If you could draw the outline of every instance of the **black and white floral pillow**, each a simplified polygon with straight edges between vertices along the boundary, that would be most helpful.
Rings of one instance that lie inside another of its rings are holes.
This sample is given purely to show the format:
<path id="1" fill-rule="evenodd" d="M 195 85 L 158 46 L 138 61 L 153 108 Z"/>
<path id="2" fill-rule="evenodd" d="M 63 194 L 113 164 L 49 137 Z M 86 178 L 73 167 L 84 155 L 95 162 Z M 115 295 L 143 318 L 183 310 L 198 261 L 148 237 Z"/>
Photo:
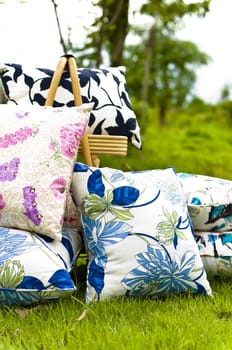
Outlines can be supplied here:
<path id="1" fill-rule="evenodd" d="M 141 150 L 141 144 L 140 129 L 129 98 L 125 76 L 125 67 L 121 67 L 112 67 L 105 69 L 91 69 L 79 68 L 78 73 L 81 89 L 83 103 L 93 102 L 94 106 L 89 120 L 88 133 L 95 134 L 103 134 L 127 136 L 130 143 Z M 8 99 L 8 103 L 13 103 L 17 104 L 28 103 L 44 105 L 54 71 L 46 68 L 33 68 L 25 67 L 19 64 L 2 64 L 0 70 L 0 75 L 5 93 Z M 57 107 L 65 105 L 73 107 L 74 103 L 70 77 L 68 71 L 65 71 L 62 76 L 53 106 Z"/>

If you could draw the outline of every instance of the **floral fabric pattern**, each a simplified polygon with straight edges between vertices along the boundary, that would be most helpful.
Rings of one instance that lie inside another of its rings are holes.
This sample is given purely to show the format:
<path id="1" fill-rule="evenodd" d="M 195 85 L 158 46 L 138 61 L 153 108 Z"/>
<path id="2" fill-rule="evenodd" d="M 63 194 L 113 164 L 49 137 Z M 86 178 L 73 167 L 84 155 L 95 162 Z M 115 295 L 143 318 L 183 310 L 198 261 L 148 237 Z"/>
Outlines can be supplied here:
<path id="1" fill-rule="evenodd" d="M 67 296 L 74 292 L 76 288 L 70 274 L 70 272 L 82 247 L 82 239 L 77 230 L 62 228 L 62 241 L 53 240 L 47 237 L 21 230 L 0 227 L 0 304 L 5 305 L 16 305 L 25 306 L 40 302 L 44 302 Z"/>
<path id="2" fill-rule="evenodd" d="M 137 148 L 141 149 L 141 143 L 140 130 L 128 93 L 125 75 L 125 67 L 114 67 L 105 69 L 92 69 L 78 68 L 78 74 L 80 83 L 82 99 L 83 103 L 93 103 L 94 105 L 90 117 L 87 131 L 92 134 L 105 134 L 126 136 L 131 144 Z M 1 70 L 0 75 L 6 95 L 8 99 L 8 103 L 21 104 L 32 104 L 44 106 L 54 71 L 46 68 L 31 68 L 17 64 L 3 64 Z M 68 71 L 63 73 L 60 84 L 58 88 L 53 107 L 60 107 L 65 105 L 70 107 L 75 105 L 74 104 L 70 77 Z"/>
<path id="3" fill-rule="evenodd" d="M 232 181 L 229 180 L 201 175 L 183 173 L 179 173 L 178 176 L 184 191 L 184 194 L 193 225 L 194 230 L 205 231 L 223 232 L 232 230 Z"/>
<path id="4" fill-rule="evenodd" d="M 64 219 L 63 226 L 67 228 L 79 229 L 77 230 L 81 232 L 82 232 L 82 225 L 81 221 L 80 212 L 73 200 L 71 192 L 70 191 L 67 195 L 66 199 L 66 203 L 64 215 Z"/>
<path id="5" fill-rule="evenodd" d="M 194 237 L 190 220 L 180 184 L 178 179 L 173 169 L 155 170 L 140 172 L 125 172 L 108 168 L 97 169 L 80 163 L 75 163 L 72 185 L 72 191 L 75 201 L 81 211 L 85 242 L 89 257 L 86 298 L 87 302 L 121 295 L 147 297 L 159 297 L 170 293 L 189 292 L 210 295 L 211 291 Z M 170 195 L 171 189 L 178 197 Z"/>
<path id="6" fill-rule="evenodd" d="M 0 105 L 0 226 L 17 228 L 41 233 L 55 239 L 61 239 L 61 232 L 64 216 L 66 197 L 69 192 L 73 166 L 78 150 L 79 143 L 88 123 L 91 106 L 90 104 L 69 108 L 64 107 L 60 108 L 33 106 L 25 107 L 10 105 Z M 50 147 L 55 143 L 57 147 Z"/>
<path id="7" fill-rule="evenodd" d="M 219 277 L 232 277 L 232 231 L 218 232 L 202 232 L 196 231 L 196 239 L 204 266 L 208 276 L 211 278 L 216 276 Z"/>

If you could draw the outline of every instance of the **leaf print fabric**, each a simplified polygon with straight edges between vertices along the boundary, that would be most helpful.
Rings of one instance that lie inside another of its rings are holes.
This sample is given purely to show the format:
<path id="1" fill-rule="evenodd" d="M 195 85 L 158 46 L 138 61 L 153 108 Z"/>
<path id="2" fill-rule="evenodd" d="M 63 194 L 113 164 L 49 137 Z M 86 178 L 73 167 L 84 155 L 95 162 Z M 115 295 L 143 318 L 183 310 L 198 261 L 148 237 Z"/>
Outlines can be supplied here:
<path id="1" fill-rule="evenodd" d="M 58 241 L 38 234 L 16 229 L 12 229 L 0 227 L 0 304 L 3 305 L 25 306 L 40 302 L 50 301 L 67 296 L 74 292 L 76 288 L 70 274 L 70 272 L 83 245 L 82 239 L 77 230 L 65 228 L 62 229 L 62 240 Z"/>
<path id="2" fill-rule="evenodd" d="M 87 126 L 92 105 L 88 104 L 79 107 L 61 108 L 29 106 L 25 107 L 10 105 L 0 105 L 0 186 L 1 190 L 0 205 L 0 226 L 18 228 L 36 232 L 60 240 L 65 208 L 66 198 L 69 192 L 72 172 L 81 138 Z"/>
<path id="3" fill-rule="evenodd" d="M 129 98 L 125 76 L 125 67 L 111 67 L 106 69 L 94 69 L 78 68 L 78 73 L 83 103 L 93 103 L 93 109 L 90 115 L 87 132 L 91 134 L 105 134 L 126 136 L 131 144 L 141 150 L 141 139 L 139 126 Z M 47 92 L 50 86 L 54 71 L 46 68 L 34 68 L 23 66 L 19 64 L 5 64 L 0 76 L 5 93 L 8 98 L 8 104 L 31 104 L 44 106 L 47 96 Z M 53 105 L 55 107 L 60 107 L 65 105 L 69 107 L 74 106 L 74 102 L 70 76 L 69 72 L 65 70 L 62 75 L 57 93 Z M 27 113 L 19 113 L 19 117 L 27 117 Z"/>
<path id="4" fill-rule="evenodd" d="M 79 163 L 75 163 L 72 185 L 72 192 L 75 200 L 80 208 L 84 232 L 84 237 L 89 258 L 87 273 L 87 279 L 86 302 L 117 296 L 161 297 L 171 293 L 197 293 L 205 295 L 211 295 L 211 290 L 194 237 L 190 218 L 188 213 L 180 183 L 173 169 L 155 170 L 135 172 L 122 172 L 115 169 L 107 168 L 98 169 Z M 171 195 L 169 191 L 173 191 L 176 195 Z"/>
<path id="5" fill-rule="evenodd" d="M 195 234 L 196 240 L 205 269 L 209 278 L 220 277 L 232 278 L 232 231 L 216 232 L 208 232 L 196 231 Z"/>
<path id="6" fill-rule="evenodd" d="M 183 173 L 177 173 L 178 177 L 183 188 L 185 201 L 186 201 L 194 229 L 198 231 L 210 231 L 219 232 L 232 231 L 232 181 L 224 179 L 202 175 Z"/>

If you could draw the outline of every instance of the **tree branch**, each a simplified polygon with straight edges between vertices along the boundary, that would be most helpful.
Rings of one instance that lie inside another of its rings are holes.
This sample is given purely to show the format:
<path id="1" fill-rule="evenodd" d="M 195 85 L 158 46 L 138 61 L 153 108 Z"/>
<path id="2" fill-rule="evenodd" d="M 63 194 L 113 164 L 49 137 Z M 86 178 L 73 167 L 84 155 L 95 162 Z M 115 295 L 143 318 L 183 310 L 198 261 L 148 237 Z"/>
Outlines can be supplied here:
<path id="1" fill-rule="evenodd" d="M 61 45 L 63 49 L 64 54 L 65 54 L 69 53 L 66 51 L 68 51 L 66 46 L 65 41 L 62 34 L 60 22 L 58 13 L 57 8 L 58 6 L 56 2 L 54 1 L 56 0 L 51 0 L 52 4 L 53 4 L 56 20 L 59 34 L 60 42 Z"/>

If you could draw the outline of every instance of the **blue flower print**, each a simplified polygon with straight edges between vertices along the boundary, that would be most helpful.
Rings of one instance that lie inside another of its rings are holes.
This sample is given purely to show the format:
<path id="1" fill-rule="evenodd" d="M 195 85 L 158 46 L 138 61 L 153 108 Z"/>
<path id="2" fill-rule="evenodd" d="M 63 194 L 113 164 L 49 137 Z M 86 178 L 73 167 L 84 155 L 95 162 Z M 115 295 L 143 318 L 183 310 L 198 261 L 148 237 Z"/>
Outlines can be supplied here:
<path id="1" fill-rule="evenodd" d="M 131 186 L 120 186 L 116 188 L 105 189 L 105 186 L 102 179 L 103 175 L 99 169 L 93 171 L 89 177 L 87 185 L 89 194 L 82 198 L 82 201 L 80 205 L 81 210 L 84 214 L 84 215 L 89 217 L 93 220 L 103 218 L 107 214 L 111 215 L 111 220 L 129 220 L 133 218 L 133 214 L 131 210 L 133 208 L 145 206 L 157 200 L 160 194 L 160 190 L 156 189 L 154 194 L 149 201 L 142 203 L 137 202 L 140 196 L 140 190 L 135 187 Z"/>
<path id="2" fill-rule="evenodd" d="M 0 228 L 0 264 L 1 264 L 5 261 L 13 257 L 21 254 L 27 249 L 32 246 L 36 246 L 37 244 L 32 242 L 30 243 L 26 243 L 27 236 L 25 234 L 21 233 L 14 233 L 8 229 L 6 228 Z"/>
<path id="3" fill-rule="evenodd" d="M 135 182 L 134 178 L 129 174 L 131 173 L 124 172 L 120 170 L 115 170 L 117 171 L 114 171 L 110 179 L 111 183 L 115 183 L 119 181 L 126 181 L 130 186 L 134 186 Z"/>
<path id="4" fill-rule="evenodd" d="M 88 269 L 88 281 L 90 285 L 94 288 L 97 294 L 98 298 L 99 301 L 100 299 L 100 295 L 102 290 L 104 286 L 104 270 L 102 266 L 99 266 L 94 260 L 89 264 Z"/>
<path id="5" fill-rule="evenodd" d="M 137 261 L 139 265 L 125 276 L 121 282 L 123 286 L 127 289 L 127 296 L 134 296 L 139 295 L 145 297 L 150 297 L 168 294 L 169 293 L 177 293 L 186 291 L 199 292 L 204 293 L 204 287 L 200 285 L 197 281 L 201 276 L 203 272 L 202 269 L 198 270 L 194 270 L 195 262 L 195 254 L 187 250 L 181 257 L 175 254 L 172 258 L 166 249 L 162 246 L 154 246 L 148 245 L 146 252 L 137 254 Z"/>
<path id="6" fill-rule="evenodd" d="M 99 266 L 103 266 L 104 267 L 107 262 L 107 259 L 105 251 L 105 246 L 114 244 L 119 242 L 127 237 L 131 230 L 131 226 L 125 222 L 117 221 L 106 223 L 102 220 L 92 220 L 87 217 L 83 217 L 83 223 L 84 229 L 86 236 L 90 253 L 95 257 L 97 262 Z"/>
<path id="7" fill-rule="evenodd" d="M 98 196 L 103 197 L 105 192 L 105 187 L 102 181 L 102 174 L 100 170 L 98 169 L 97 169 L 89 176 L 87 185 L 89 193 L 97 194 Z"/>

